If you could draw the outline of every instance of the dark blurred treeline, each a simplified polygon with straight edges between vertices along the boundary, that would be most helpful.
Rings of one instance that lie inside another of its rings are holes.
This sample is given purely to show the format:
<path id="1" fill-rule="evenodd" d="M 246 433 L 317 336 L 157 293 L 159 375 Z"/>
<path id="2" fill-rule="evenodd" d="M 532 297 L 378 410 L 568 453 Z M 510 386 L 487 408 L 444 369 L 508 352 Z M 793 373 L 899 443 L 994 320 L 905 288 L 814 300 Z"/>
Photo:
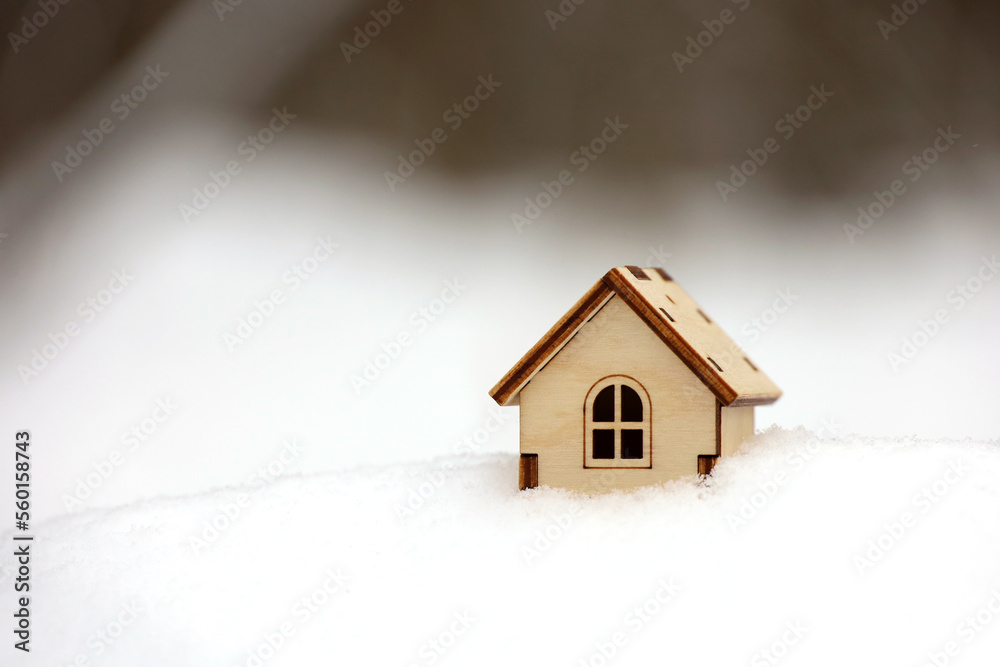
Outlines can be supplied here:
<path id="1" fill-rule="evenodd" d="M 995 154 L 1000 126 L 1000 5 L 977 0 L 824 0 L 802 3 L 737 0 L 614 3 L 603 0 L 552 0 L 524 3 L 441 0 L 379 0 L 360 4 L 345 3 L 343 13 L 313 34 L 295 64 L 245 112 L 263 113 L 273 105 L 287 105 L 301 120 L 372 144 L 391 157 L 445 124 L 442 115 L 475 91 L 478 77 L 491 75 L 501 86 L 449 138 L 430 168 L 459 179 L 561 167 L 574 150 L 599 134 L 605 118 L 619 116 L 630 128 L 600 162 L 604 174 L 632 182 L 693 170 L 717 173 L 720 179 L 772 136 L 780 142 L 780 155 L 767 170 L 767 178 L 794 197 L 831 196 L 869 186 L 872 163 L 900 161 L 931 144 L 939 127 L 951 126 L 964 137 L 949 157 L 954 165 Z M 3 3 L 0 15 L 5 41 L 0 68 L 0 149 L 5 156 L 46 130 L 119 63 L 169 22 L 184 3 L 170 0 L 33 0 Z M 225 29 L 241 30 L 240 15 L 270 4 L 268 11 L 281 12 L 282 4 L 263 0 L 198 0 L 206 21 L 219 21 Z M 833 95 L 789 138 L 776 131 L 775 123 L 805 103 L 812 87 L 825 86 Z M 39 11 L 55 13 L 28 43 L 18 39 Z M 240 55 L 220 52 L 210 67 L 219 68 Z"/>

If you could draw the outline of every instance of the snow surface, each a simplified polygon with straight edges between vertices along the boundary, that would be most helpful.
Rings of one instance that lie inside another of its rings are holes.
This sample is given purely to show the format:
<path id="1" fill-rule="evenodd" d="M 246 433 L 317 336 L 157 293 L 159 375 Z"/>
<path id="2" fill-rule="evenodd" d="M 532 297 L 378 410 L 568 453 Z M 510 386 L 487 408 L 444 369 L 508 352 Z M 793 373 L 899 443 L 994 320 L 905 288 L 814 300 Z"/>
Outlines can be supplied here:
<path id="1" fill-rule="evenodd" d="M 34 564 L 36 629 L 31 665 L 167 665 L 663 665 L 924 665 L 934 656 L 939 664 L 996 665 L 1000 644 L 1000 452 L 998 443 L 861 438 L 773 428 L 755 437 L 738 456 L 721 461 L 709 483 L 690 479 L 632 492 L 589 497 L 552 489 L 516 493 L 516 459 L 513 455 L 467 452 L 423 464 L 369 468 L 347 473 L 286 477 L 194 496 L 151 500 L 118 509 L 94 509 L 46 523 L 39 531 Z M 3 579 L 13 563 L 5 553 Z"/>

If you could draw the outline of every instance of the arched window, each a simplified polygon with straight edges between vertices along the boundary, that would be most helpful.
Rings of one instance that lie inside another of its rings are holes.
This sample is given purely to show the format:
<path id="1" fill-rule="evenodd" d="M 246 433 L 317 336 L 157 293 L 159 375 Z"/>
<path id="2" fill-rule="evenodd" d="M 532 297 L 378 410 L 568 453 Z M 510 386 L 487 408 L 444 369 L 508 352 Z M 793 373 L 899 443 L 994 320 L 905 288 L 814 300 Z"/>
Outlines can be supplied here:
<path id="1" fill-rule="evenodd" d="M 595 383 L 588 393 L 584 404 L 584 466 L 588 468 L 621 468 L 628 467 L 651 468 L 650 446 L 651 442 L 651 407 L 648 394 L 639 382 L 628 376 L 617 375 L 606 377 Z"/>

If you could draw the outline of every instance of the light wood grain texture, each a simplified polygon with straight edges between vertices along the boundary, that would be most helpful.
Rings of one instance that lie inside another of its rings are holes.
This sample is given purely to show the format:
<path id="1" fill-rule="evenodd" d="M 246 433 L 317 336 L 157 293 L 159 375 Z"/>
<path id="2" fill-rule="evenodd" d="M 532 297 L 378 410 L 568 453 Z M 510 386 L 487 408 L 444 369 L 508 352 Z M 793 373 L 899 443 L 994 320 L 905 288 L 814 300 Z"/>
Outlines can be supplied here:
<path id="1" fill-rule="evenodd" d="M 746 439 L 754 434 L 754 409 L 751 405 L 742 407 L 722 407 L 721 412 L 721 456 L 730 456 L 735 453 Z"/>
<path id="2" fill-rule="evenodd" d="M 716 396 L 723 406 L 764 405 L 772 403 L 780 397 L 782 391 L 743 352 L 729 336 L 704 313 L 687 293 L 661 269 L 641 269 L 637 267 L 619 267 L 611 270 L 580 299 L 489 392 L 499 405 L 512 405 L 521 390 L 541 368 L 557 355 L 564 345 L 583 329 L 583 325 L 614 295 L 620 297 L 633 311 L 683 362 Z"/>
<path id="3" fill-rule="evenodd" d="M 626 375 L 617 374 L 604 377 L 595 382 L 588 392 L 584 402 L 583 418 L 584 426 L 584 466 L 588 468 L 651 468 L 651 403 L 647 389 L 636 379 Z M 614 421 L 596 422 L 593 418 L 593 403 L 597 395 L 610 386 L 614 392 L 616 406 L 620 406 L 622 385 L 629 387 L 638 394 L 642 404 L 642 420 L 629 422 L 622 421 L 619 413 Z M 614 431 L 613 442 L 616 455 L 613 459 L 594 459 L 593 454 L 593 435 L 596 430 Z M 621 433 L 626 429 L 642 432 L 642 456 L 634 459 L 624 459 L 621 455 L 622 448 Z"/>
<path id="4" fill-rule="evenodd" d="M 735 342 L 699 308 L 698 304 L 673 280 L 666 280 L 659 274 L 642 270 L 637 278 L 635 267 L 614 268 L 603 278 L 625 302 L 631 307 L 716 395 L 723 405 L 764 405 L 772 403 L 780 397 L 781 391 L 757 366 L 750 361 Z"/>
<path id="5" fill-rule="evenodd" d="M 754 431 L 754 406 L 775 402 L 782 392 L 663 270 L 619 266 L 594 285 L 493 388 L 490 395 L 501 405 L 521 405 L 521 454 L 519 485 L 523 490 L 538 485 L 567 488 L 592 493 L 656 484 L 696 474 L 708 475 L 720 457 L 732 455 Z M 594 405 L 603 396 L 601 417 L 596 417 Z M 628 416 L 624 408 L 627 395 L 630 406 Z"/>
<path id="6" fill-rule="evenodd" d="M 621 299 L 614 297 L 601 308 L 586 327 L 595 326 L 596 334 L 575 336 L 521 391 L 521 452 L 538 454 L 538 485 L 569 488 L 591 493 L 649 485 L 698 473 L 698 454 L 716 455 L 715 397 L 704 384 L 631 310 Z M 611 375 L 625 375 L 636 379 L 648 392 L 651 405 L 651 468 L 584 468 L 585 451 L 584 410 L 587 394 L 596 381 Z"/>

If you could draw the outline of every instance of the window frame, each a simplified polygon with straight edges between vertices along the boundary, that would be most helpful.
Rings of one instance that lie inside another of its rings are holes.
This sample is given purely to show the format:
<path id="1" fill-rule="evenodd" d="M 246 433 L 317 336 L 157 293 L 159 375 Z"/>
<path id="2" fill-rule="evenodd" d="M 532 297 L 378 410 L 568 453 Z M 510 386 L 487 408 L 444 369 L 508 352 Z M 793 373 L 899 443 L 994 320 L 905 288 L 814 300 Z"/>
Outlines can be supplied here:
<path id="1" fill-rule="evenodd" d="M 586 394 L 583 409 L 583 468 L 588 469 L 652 469 L 652 407 L 648 392 L 640 382 L 631 376 L 616 374 L 603 377 L 593 384 Z M 627 385 L 640 396 L 643 409 L 643 418 L 641 422 L 621 422 L 622 402 L 620 385 Z M 593 421 L 594 401 L 602 390 L 611 385 L 615 385 L 615 422 Z M 593 454 L 593 432 L 596 428 L 614 430 L 614 441 L 615 459 L 594 459 Z M 621 459 L 621 430 L 642 429 L 643 458 L 639 459 Z"/>

